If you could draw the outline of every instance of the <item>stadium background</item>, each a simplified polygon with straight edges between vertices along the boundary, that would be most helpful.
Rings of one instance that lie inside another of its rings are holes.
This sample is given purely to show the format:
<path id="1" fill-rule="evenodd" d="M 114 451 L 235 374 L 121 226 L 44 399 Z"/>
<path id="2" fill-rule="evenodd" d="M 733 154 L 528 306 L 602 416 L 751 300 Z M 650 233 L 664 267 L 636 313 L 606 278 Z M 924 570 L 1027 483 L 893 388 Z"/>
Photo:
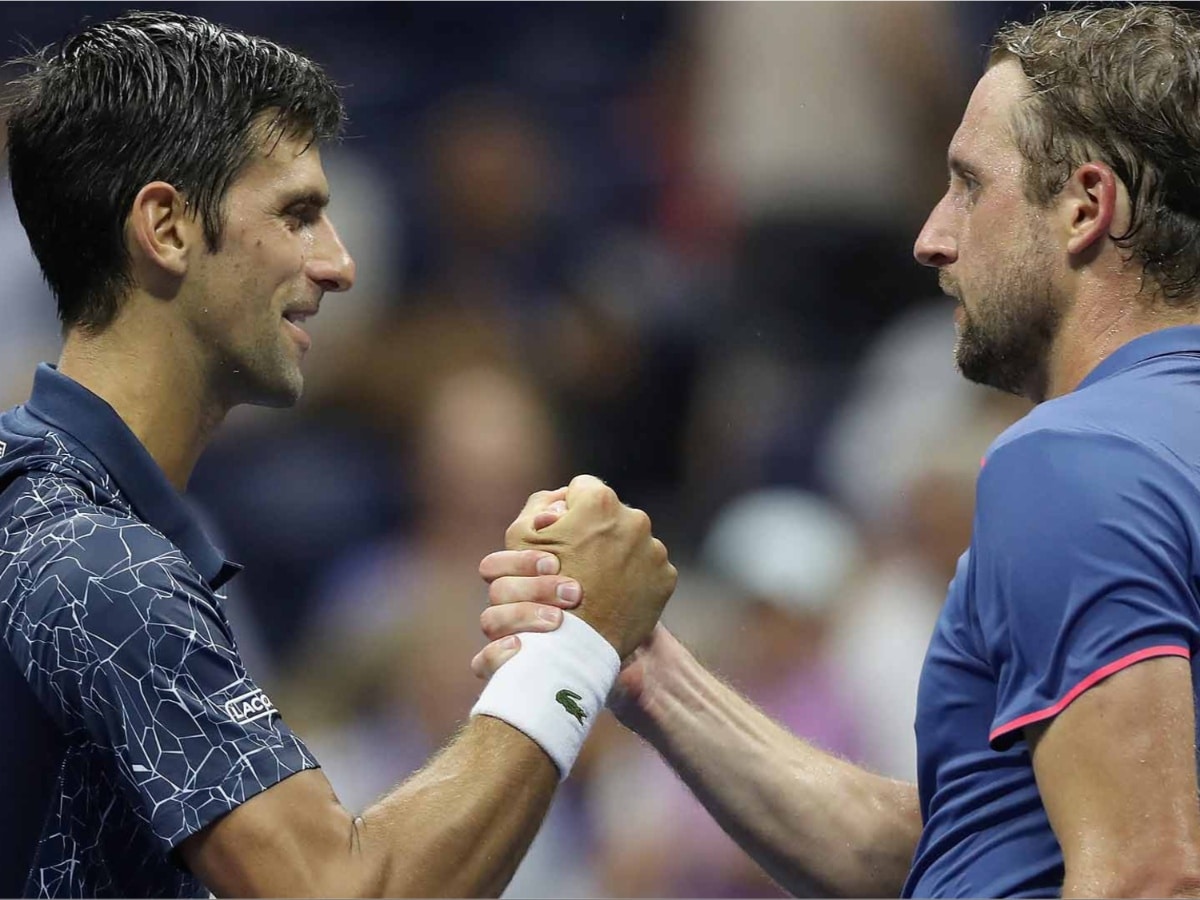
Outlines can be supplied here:
<path id="1" fill-rule="evenodd" d="M 482 642 L 476 616 L 486 597 L 474 571 L 530 492 L 591 471 L 650 514 L 682 572 L 666 621 L 707 661 L 793 730 L 830 749 L 897 776 L 914 777 L 912 714 L 920 658 L 955 560 L 969 539 L 974 474 L 987 443 L 1026 410 L 1023 403 L 965 384 L 953 370 L 951 304 L 910 257 L 913 237 L 944 186 L 944 150 L 1000 20 L 1035 16 L 1042 3 L 832 3 L 746 4 L 2 3 L 0 54 L 6 58 L 133 6 L 182 9 L 279 41 L 314 56 L 346 88 L 348 139 L 323 151 L 334 194 L 331 214 L 358 263 L 359 285 L 348 295 L 328 295 L 312 329 L 306 397 L 295 411 L 237 409 L 197 470 L 191 493 L 229 553 L 248 567 L 229 597 L 245 658 L 298 732 L 310 742 L 346 805 L 361 809 L 451 736 L 478 690 L 467 663 Z M 763 896 L 779 894 L 644 746 L 608 720 L 599 725 L 508 896 Z M 24 400 L 35 362 L 57 356 L 53 306 L 23 238 L 6 183 L 0 198 L 0 404 Z"/>

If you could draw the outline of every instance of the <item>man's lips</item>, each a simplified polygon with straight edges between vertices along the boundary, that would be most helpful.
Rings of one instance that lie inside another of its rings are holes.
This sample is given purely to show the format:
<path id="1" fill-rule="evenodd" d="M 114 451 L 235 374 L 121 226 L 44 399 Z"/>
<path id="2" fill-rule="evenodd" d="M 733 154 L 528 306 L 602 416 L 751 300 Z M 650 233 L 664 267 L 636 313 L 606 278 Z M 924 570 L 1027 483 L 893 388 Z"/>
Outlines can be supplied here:
<path id="1" fill-rule="evenodd" d="M 282 317 L 291 336 L 304 352 L 311 347 L 312 340 L 310 335 L 300 326 L 311 317 L 317 314 L 317 306 L 286 310 Z"/>
<path id="2" fill-rule="evenodd" d="M 319 304 L 300 307 L 295 307 L 284 311 L 283 316 L 286 320 L 294 324 L 299 324 L 316 315 L 319 310 Z"/>

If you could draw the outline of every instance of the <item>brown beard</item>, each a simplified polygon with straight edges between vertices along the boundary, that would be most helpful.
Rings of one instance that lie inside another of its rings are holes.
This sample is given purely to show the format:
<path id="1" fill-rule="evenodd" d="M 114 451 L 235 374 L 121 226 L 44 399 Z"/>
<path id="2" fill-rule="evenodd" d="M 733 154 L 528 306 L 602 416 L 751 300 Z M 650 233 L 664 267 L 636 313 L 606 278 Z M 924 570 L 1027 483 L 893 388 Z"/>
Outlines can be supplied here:
<path id="1" fill-rule="evenodd" d="M 966 311 L 955 351 L 956 364 L 962 375 L 971 381 L 1022 397 L 1038 403 L 1045 399 L 1048 390 L 1050 353 L 1061 322 L 1061 313 L 1056 305 L 1048 303 L 1024 317 L 1012 315 L 981 321 Z"/>
<path id="2" fill-rule="evenodd" d="M 1045 399 L 1048 390 L 1050 358 L 1064 312 L 1064 301 L 1056 293 L 1048 275 L 1050 263 L 1032 232 L 1027 246 L 1035 249 L 1006 266 L 1005 277 L 983 285 L 977 294 L 978 300 L 974 314 L 964 305 L 964 316 L 955 350 L 956 367 L 968 380 L 1026 398 L 1037 404 Z M 947 276 L 942 284 L 954 284 Z"/>

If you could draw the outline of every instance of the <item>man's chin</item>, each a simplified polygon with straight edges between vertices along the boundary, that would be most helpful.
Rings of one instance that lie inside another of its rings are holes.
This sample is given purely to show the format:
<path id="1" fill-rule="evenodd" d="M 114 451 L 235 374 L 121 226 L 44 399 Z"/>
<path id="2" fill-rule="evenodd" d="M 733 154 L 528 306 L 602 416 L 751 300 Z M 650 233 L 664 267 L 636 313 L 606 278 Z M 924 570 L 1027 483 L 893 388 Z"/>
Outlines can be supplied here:
<path id="1" fill-rule="evenodd" d="M 282 394 L 266 396 L 255 401 L 253 401 L 253 405 L 277 409 L 285 409 L 294 407 L 300 401 L 301 393 L 297 393 L 285 395 Z"/>
<path id="2" fill-rule="evenodd" d="M 301 375 L 285 386 L 281 386 L 278 390 L 268 394 L 258 405 L 273 408 L 290 408 L 295 406 L 301 398 L 303 393 L 303 379 Z"/>
<path id="3" fill-rule="evenodd" d="M 241 396 L 240 404 L 282 409 L 294 407 L 302 396 L 304 383 L 303 376 L 298 367 L 287 373 L 279 373 L 272 379 L 256 379 L 251 383 L 244 383 L 239 392 Z"/>
<path id="4" fill-rule="evenodd" d="M 960 334 L 955 350 L 955 364 L 960 374 L 968 381 L 1013 395 L 1033 399 L 1030 385 L 1034 380 L 1029 366 L 1015 366 L 1012 359 L 972 345 Z"/>

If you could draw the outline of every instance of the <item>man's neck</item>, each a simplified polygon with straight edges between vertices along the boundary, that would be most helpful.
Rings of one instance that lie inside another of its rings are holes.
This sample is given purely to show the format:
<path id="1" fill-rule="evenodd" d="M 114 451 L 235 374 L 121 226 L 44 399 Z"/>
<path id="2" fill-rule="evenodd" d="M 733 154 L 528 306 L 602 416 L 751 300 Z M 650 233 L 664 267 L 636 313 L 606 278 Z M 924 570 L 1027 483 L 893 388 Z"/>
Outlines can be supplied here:
<path id="1" fill-rule="evenodd" d="M 107 402 L 136 436 L 178 490 L 183 493 L 204 446 L 227 412 L 206 387 L 208 382 L 196 359 L 181 352 L 177 342 L 140 335 L 136 339 L 115 325 L 95 336 L 76 328 L 66 335 L 58 370 Z"/>
<path id="2" fill-rule="evenodd" d="M 1135 289 L 1116 294 L 1099 292 L 1082 294 L 1067 312 L 1052 350 L 1046 399 L 1052 399 L 1075 390 L 1091 371 L 1118 349 L 1138 337 L 1170 327 L 1200 324 L 1200 310 L 1192 305 L 1177 309 L 1168 307 L 1161 299 Z"/>

